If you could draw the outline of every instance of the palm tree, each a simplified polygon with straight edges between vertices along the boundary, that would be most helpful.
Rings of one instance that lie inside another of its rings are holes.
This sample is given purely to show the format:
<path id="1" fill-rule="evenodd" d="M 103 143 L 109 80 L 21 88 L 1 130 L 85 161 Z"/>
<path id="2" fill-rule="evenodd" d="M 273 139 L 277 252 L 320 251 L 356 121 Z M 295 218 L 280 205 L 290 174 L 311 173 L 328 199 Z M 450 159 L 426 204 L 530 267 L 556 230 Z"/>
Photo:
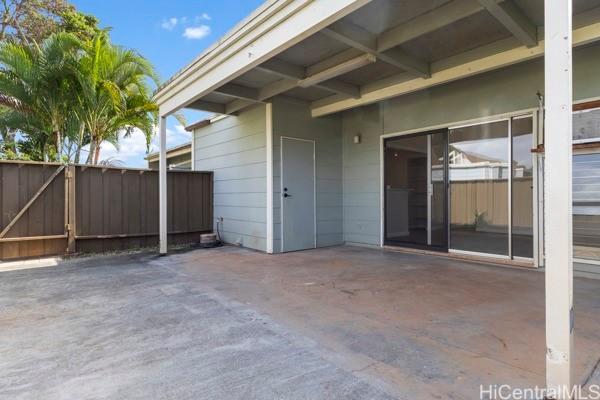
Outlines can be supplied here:
<path id="1" fill-rule="evenodd" d="M 102 143 L 109 142 L 117 147 L 120 137 L 131 135 L 136 129 L 143 133 L 149 146 L 157 119 L 158 108 L 152 100 L 149 83 L 159 81 L 149 62 L 137 53 L 111 44 L 107 33 L 103 31 L 87 42 L 80 41 L 73 34 L 61 33 L 52 35 L 39 46 L 10 43 L 0 44 L 0 131 L 10 133 L 19 131 L 28 141 L 19 145 L 35 158 L 60 160 L 65 157 L 79 163 L 81 148 L 89 144 L 88 163 L 98 163 Z"/>
<path id="2" fill-rule="evenodd" d="M 78 59 L 82 44 L 73 34 L 57 33 L 44 40 L 40 46 L 19 44 L 8 42 L 0 43 L 0 104 L 9 110 L 2 120 L 6 123 L 3 128 L 19 130 L 30 136 L 35 136 L 33 142 L 43 146 L 40 151 L 44 160 L 50 156 L 58 162 L 61 158 L 64 131 L 74 104 L 75 94 L 78 90 Z"/>
<path id="3" fill-rule="evenodd" d="M 89 133 L 90 147 L 87 163 L 98 164 L 102 142 L 108 142 L 118 146 L 120 135 L 125 136 L 131 135 L 135 130 L 140 130 L 146 137 L 147 146 L 149 146 L 157 119 L 158 108 L 151 98 L 150 81 L 158 82 L 154 69 L 148 61 L 137 53 L 111 44 L 106 32 L 100 32 L 85 47 L 85 53 L 79 61 L 79 78 L 82 89 L 78 97 L 79 101 L 75 111 Z"/>

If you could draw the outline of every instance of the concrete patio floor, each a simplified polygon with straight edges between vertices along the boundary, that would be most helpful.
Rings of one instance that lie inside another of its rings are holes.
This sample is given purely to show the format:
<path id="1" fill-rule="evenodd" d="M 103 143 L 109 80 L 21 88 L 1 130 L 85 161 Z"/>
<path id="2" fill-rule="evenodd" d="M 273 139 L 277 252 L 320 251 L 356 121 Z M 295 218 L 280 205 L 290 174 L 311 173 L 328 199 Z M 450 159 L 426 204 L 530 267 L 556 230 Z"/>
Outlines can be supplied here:
<path id="1" fill-rule="evenodd" d="M 51 267 L 0 273 L 0 398 L 23 399 L 130 399 L 134 398 L 171 399 L 478 399 L 480 385 L 509 384 L 520 388 L 544 384 L 544 277 L 543 273 L 474 264 L 437 257 L 351 247 L 337 247 L 271 256 L 231 246 L 217 249 L 188 251 L 163 257 L 142 254 L 81 259 Z M 581 383 L 592 373 L 600 355 L 600 281 L 575 278 L 576 341 L 576 378 Z M 600 383 L 597 370 L 589 382 Z"/>

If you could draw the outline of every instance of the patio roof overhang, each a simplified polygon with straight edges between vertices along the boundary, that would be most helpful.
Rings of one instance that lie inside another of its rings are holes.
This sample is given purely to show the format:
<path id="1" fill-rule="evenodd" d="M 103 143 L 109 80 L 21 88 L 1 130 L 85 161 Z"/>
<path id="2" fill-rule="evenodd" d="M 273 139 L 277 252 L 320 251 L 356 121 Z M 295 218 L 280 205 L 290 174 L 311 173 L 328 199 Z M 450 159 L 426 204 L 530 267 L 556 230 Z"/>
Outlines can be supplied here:
<path id="1" fill-rule="evenodd" d="M 230 33 L 163 86 L 154 96 L 161 109 L 159 186 L 160 253 L 167 253 L 166 117 L 179 109 L 188 108 L 223 114 L 233 114 L 256 103 L 268 102 L 272 97 L 282 94 L 309 102 L 313 117 L 334 113 L 454 81 L 545 55 L 545 110 L 544 213 L 546 300 L 546 378 L 548 389 L 569 391 L 574 385 L 572 374 L 573 335 L 572 198 L 572 48 L 600 41 L 600 0 L 335 0 L 274 0 L 266 3 Z M 561 391 L 557 398 L 571 398 Z M 267 151 L 273 150 L 267 142 Z"/>
<path id="2" fill-rule="evenodd" d="M 544 55 L 543 2 L 526 0 L 456 0 L 416 1 L 366 0 L 312 1 L 273 0 L 266 3 L 157 91 L 155 97 L 160 107 L 161 115 L 168 115 L 182 108 L 196 109 L 221 114 L 234 114 L 245 108 L 282 94 L 309 102 L 313 117 L 325 115 L 399 96 L 533 59 Z M 582 46 L 600 40 L 600 0 L 574 0 L 573 47 Z"/>

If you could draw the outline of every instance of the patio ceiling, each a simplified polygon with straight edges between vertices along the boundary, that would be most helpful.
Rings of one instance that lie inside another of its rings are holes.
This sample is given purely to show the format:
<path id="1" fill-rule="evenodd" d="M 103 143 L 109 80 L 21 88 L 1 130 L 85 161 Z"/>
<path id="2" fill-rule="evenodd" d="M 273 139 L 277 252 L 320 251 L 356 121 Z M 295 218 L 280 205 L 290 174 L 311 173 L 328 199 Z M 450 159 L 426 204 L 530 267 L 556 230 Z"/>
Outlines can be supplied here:
<path id="1" fill-rule="evenodd" d="M 264 102 L 277 95 L 285 95 L 309 102 L 313 116 L 320 116 L 375 102 L 528 60 L 543 55 L 543 0 L 372 0 L 293 45 L 273 53 L 271 57 L 239 74 L 232 74 L 226 82 L 210 89 L 181 106 L 223 114 L 233 114 L 258 102 Z M 574 0 L 574 47 L 600 40 L 600 0 Z"/>

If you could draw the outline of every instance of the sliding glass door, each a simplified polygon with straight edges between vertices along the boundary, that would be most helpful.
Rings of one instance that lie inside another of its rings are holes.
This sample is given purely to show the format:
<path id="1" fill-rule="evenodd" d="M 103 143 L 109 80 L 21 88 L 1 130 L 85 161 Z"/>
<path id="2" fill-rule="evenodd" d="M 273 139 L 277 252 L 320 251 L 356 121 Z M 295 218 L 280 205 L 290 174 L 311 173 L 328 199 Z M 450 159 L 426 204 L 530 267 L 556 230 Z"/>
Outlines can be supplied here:
<path id="1" fill-rule="evenodd" d="M 451 129 L 449 135 L 449 169 L 450 191 L 450 245 L 453 250 L 509 256 L 509 120 L 494 122 Z"/>
<path id="2" fill-rule="evenodd" d="M 512 119 L 511 124 L 512 167 L 511 214 L 512 224 L 511 228 L 512 240 L 512 257 L 533 258 L 534 223 L 533 210 L 534 187 L 533 158 L 531 151 L 533 143 L 533 119 L 529 116 Z"/>
<path id="3" fill-rule="evenodd" d="M 448 136 L 446 130 L 438 133 L 429 135 L 430 156 L 429 169 L 430 177 L 429 194 L 429 228 L 430 236 L 429 245 L 440 248 L 447 249 L 448 241 L 447 210 L 448 212 L 447 199 L 447 140 Z"/>
<path id="4" fill-rule="evenodd" d="M 447 235 L 446 170 L 447 134 L 445 130 L 408 136 L 403 136 L 387 139 L 384 144 L 385 230 L 385 244 L 392 245 L 447 249 Z"/>
<path id="5" fill-rule="evenodd" d="M 533 141 L 533 117 L 525 116 L 451 129 L 449 133 L 450 229 L 450 248 L 458 251 L 496 255 L 511 258 L 533 258 L 533 158 L 531 152 Z"/>
<path id="6" fill-rule="evenodd" d="M 534 183 L 532 147 L 533 143 L 533 117 L 530 115 L 412 135 L 391 138 L 384 140 L 384 242 L 389 245 L 424 247 L 471 253 L 486 254 L 509 258 L 533 258 L 533 209 Z"/>

